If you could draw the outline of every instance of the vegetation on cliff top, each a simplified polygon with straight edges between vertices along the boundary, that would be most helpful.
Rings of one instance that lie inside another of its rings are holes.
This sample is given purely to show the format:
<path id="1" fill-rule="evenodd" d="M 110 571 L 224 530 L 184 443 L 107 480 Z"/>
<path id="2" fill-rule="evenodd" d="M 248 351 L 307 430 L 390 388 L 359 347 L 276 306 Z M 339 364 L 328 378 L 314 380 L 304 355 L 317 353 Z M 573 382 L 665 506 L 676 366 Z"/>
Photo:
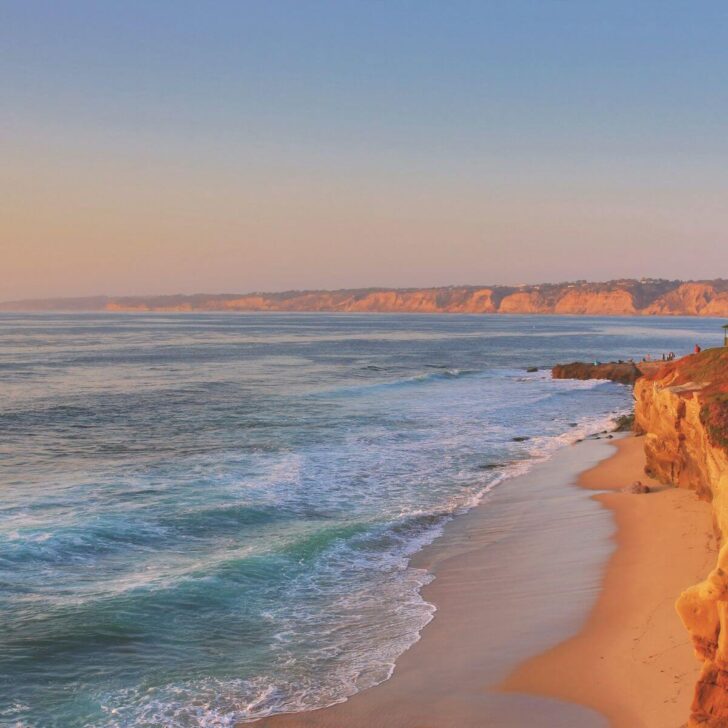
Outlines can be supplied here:
<path id="1" fill-rule="evenodd" d="M 721 393 L 713 396 L 701 409 L 701 420 L 706 427 L 709 438 L 713 444 L 722 448 L 728 451 L 728 393 Z"/>
<path id="2" fill-rule="evenodd" d="M 676 386 L 694 384 L 700 386 L 699 390 L 687 390 L 683 396 L 698 396 L 701 403 L 701 421 L 705 426 L 711 443 L 728 450 L 728 346 L 708 350 L 668 363 L 654 372 L 646 374 L 647 378 L 658 382 L 663 386 Z"/>
<path id="3" fill-rule="evenodd" d="M 650 379 L 669 380 L 670 386 L 693 383 L 713 388 L 717 387 L 723 391 L 728 391 L 728 346 L 710 349 L 667 363 L 649 375 Z"/>

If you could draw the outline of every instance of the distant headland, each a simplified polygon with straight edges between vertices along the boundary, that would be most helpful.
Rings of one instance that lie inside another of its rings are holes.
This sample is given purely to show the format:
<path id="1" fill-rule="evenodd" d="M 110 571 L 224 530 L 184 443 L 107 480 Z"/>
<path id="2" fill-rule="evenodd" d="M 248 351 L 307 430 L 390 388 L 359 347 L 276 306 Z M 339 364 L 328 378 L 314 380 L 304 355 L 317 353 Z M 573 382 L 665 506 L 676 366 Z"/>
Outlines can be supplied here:
<path id="1" fill-rule="evenodd" d="M 0 311 L 39 311 L 176 312 L 229 312 L 244 311 L 333 312 L 552 314 L 626 316 L 641 315 L 710 316 L 728 317 L 728 280 L 688 281 L 643 278 L 593 282 L 582 281 L 514 286 L 454 286 L 423 288 L 376 288 L 292 291 L 269 293 L 176 295 L 29 299 L 0 303 Z"/>

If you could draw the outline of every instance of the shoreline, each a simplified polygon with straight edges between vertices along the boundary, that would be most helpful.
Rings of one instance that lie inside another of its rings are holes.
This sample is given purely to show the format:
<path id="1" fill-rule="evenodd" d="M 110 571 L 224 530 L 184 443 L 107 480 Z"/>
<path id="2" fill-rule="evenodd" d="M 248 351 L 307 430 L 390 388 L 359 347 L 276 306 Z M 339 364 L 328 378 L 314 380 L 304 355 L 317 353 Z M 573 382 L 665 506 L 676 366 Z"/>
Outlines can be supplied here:
<path id="1" fill-rule="evenodd" d="M 437 607 L 434 618 L 421 632 L 420 639 L 398 658 L 392 676 L 378 685 L 353 695 L 343 702 L 316 710 L 271 716 L 256 721 L 263 728 L 506 728 L 607 728 L 606 720 L 592 709 L 544 696 L 505 692 L 496 688 L 520 663 L 566 639 L 579 630 L 597 599 L 602 575 L 613 548 L 611 515 L 576 483 L 580 473 L 609 458 L 612 440 L 591 438 L 558 450 L 553 456 L 492 491 L 479 505 L 447 524 L 442 537 L 413 557 L 412 567 L 428 569 L 436 578 L 422 589 L 422 597 Z"/>
<path id="2" fill-rule="evenodd" d="M 262 728 L 567 728 L 676 728 L 684 726 L 699 666 L 673 605 L 680 590 L 700 577 L 714 558 L 715 541 L 710 524 L 710 505 L 697 499 L 692 492 L 661 485 L 645 477 L 641 439 L 629 434 L 612 440 L 590 439 L 567 447 L 492 493 L 481 504 L 449 524 L 440 539 L 414 556 L 413 566 L 430 570 L 436 578 L 421 593 L 438 608 L 433 619 L 423 630 L 418 641 L 398 658 L 391 678 L 330 707 L 268 717 L 255 722 Z M 653 490 L 644 496 L 618 492 L 638 478 Z"/>
<path id="3" fill-rule="evenodd" d="M 617 529 L 615 535 L 616 549 L 608 563 L 599 597 L 582 629 L 576 635 L 520 665 L 500 687 L 505 690 L 538 694 L 588 706 L 607 717 L 612 728 L 680 728 L 685 725 L 701 665 L 695 658 L 689 633 L 684 628 L 674 606 L 679 593 L 711 569 L 718 548 L 711 524 L 711 506 L 688 490 L 662 485 L 644 475 L 645 458 L 642 438 L 630 436 L 617 442 L 615 455 L 579 477 L 579 486 L 598 493 L 592 497 L 613 514 Z M 639 479 L 651 488 L 650 494 L 636 495 L 620 493 L 619 489 Z"/>

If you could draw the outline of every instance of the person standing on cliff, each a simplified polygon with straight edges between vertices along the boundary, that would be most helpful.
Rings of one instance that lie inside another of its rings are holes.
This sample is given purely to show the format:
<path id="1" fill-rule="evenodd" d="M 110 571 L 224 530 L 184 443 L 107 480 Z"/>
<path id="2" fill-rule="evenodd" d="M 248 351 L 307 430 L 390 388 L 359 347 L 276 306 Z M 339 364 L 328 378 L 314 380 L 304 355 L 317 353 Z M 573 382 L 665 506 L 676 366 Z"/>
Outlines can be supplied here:
<path id="1" fill-rule="evenodd" d="M 699 344 L 696 343 L 694 349 L 694 353 L 697 354 L 701 352 L 701 348 Z"/>

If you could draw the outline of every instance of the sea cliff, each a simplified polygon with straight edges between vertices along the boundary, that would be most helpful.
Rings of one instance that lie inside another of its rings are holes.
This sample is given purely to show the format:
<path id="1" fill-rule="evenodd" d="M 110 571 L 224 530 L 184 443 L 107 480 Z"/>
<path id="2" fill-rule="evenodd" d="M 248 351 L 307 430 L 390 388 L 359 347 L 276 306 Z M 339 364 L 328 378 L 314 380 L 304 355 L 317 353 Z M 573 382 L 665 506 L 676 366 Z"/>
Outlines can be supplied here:
<path id="1" fill-rule="evenodd" d="M 118 311 L 122 312 L 259 311 L 301 311 L 419 313 L 555 314 L 621 316 L 656 315 L 728 316 L 728 280 L 686 281 L 656 279 L 621 279 L 605 282 L 572 282 L 514 286 L 457 286 L 397 289 L 391 288 L 291 291 L 272 293 L 247 293 L 112 297 L 100 296 L 81 298 L 30 299 L 0 303 L 0 311 Z"/>
<path id="2" fill-rule="evenodd" d="M 662 482 L 693 490 L 701 498 L 711 502 L 714 527 L 722 545 L 715 566 L 703 581 L 685 590 L 676 603 L 677 610 L 692 638 L 696 656 L 703 664 L 695 692 L 688 728 L 728 728 L 728 542 L 725 537 L 728 533 L 728 348 L 720 348 L 683 358 L 647 373 L 635 383 L 635 428 L 645 436 L 646 471 Z"/>

